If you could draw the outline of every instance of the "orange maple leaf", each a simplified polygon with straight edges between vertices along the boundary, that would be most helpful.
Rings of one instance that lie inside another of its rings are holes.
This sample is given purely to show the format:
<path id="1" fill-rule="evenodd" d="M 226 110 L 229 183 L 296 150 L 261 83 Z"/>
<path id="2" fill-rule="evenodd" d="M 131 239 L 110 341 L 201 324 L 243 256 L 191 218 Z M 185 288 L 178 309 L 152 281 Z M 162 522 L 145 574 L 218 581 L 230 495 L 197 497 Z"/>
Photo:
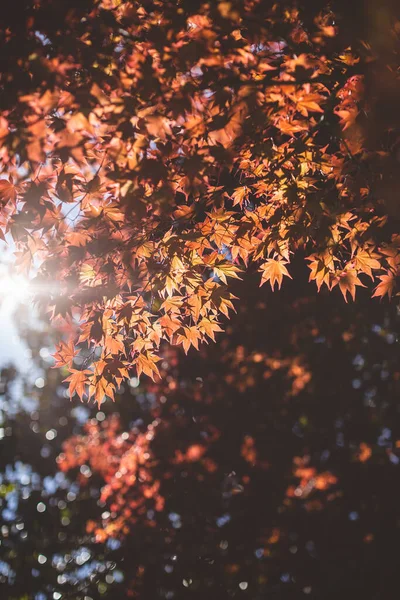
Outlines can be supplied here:
<path id="1" fill-rule="evenodd" d="M 387 294 L 390 300 L 392 295 L 395 284 L 395 279 L 392 273 L 388 271 L 388 274 L 381 275 L 379 276 L 380 282 L 375 289 L 374 294 L 373 292 L 373 297 L 383 297 Z"/>
<path id="2" fill-rule="evenodd" d="M 7 179 L 0 179 L 0 203 L 5 204 L 9 201 L 16 202 L 18 194 L 18 187 L 14 185 L 12 178 Z"/>
<path id="3" fill-rule="evenodd" d="M 280 290 L 283 279 L 283 276 L 288 276 L 286 277 L 292 278 L 287 269 L 285 265 L 286 263 L 280 260 L 272 259 L 268 259 L 260 268 L 262 275 L 260 286 L 269 281 L 272 289 L 274 289 L 275 283 L 276 282 L 278 283 L 278 287 Z"/>
<path id="4" fill-rule="evenodd" d="M 137 374 L 139 378 L 142 372 L 149 376 L 154 382 L 156 378 L 160 378 L 160 374 L 158 369 L 155 363 L 161 360 L 151 352 L 147 352 L 138 355 L 135 361 L 136 364 Z"/>
<path id="5" fill-rule="evenodd" d="M 319 292 L 323 282 L 330 288 L 330 276 L 334 269 L 334 260 L 332 255 L 328 252 L 323 253 L 310 256 L 306 258 L 312 262 L 308 265 L 311 271 L 309 278 L 309 281 L 315 280 Z"/>
<path id="6" fill-rule="evenodd" d="M 215 342 L 215 332 L 221 332 L 222 330 L 218 323 L 214 321 L 212 321 L 208 319 L 203 318 L 198 324 L 199 330 L 203 332 Z"/>
<path id="7" fill-rule="evenodd" d="M 66 343 L 61 340 L 60 345 L 56 346 L 56 351 L 53 356 L 56 361 L 53 368 L 67 366 L 71 365 L 75 356 L 77 356 L 78 352 L 75 348 L 73 341 Z"/>
<path id="8" fill-rule="evenodd" d="M 248 197 L 249 189 L 247 186 L 237 188 L 232 194 L 233 206 L 238 205 L 242 206 L 244 201 Z"/>
<path id="9" fill-rule="evenodd" d="M 356 286 L 365 287 L 359 279 L 357 275 L 357 271 L 354 269 L 347 269 L 340 274 L 334 279 L 332 283 L 332 287 L 338 284 L 341 291 L 346 302 L 347 302 L 347 294 L 349 293 L 353 300 L 355 300 Z"/>
<path id="10" fill-rule="evenodd" d="M 355 265 L 356 269 L 365 273 L 373 279 L 372 269 L 380 269 L 382 264 L 376 259 L 380 256 L 375 253 L 360 249 L 357 253 L 355 257 Z"/>
<path id="11" fill-rule="evenodd" d="M 183 327 L 183 333 L 177 333 L 177 343 L 182 344 L 186 354 L 192 344 L 198 350 L 198 344 L 201 337 L 197 327 L 194 326 L 190 327 Z"/>
<path id="12" fill-rule="evenodd" d="M 217 277 L 223 281 L 223 283 L 227 284 L 227 277 L 230 277 L 240 279 L 237 273 L 241 271 L 239 268 L 231 263 L 220 263 L 214 267 L 214 272 Z"/>
<path id="13" fill-rule="evenodd" d="M 69 382 L 69 394 L 71 399 L 75 392 L 79 397 L 82 402 L 85 391 L 85 386 L 88 381 L 88 377 L 86 377 L 92 373 L 88 370 L 83 370 L 81 371 L 73 369 L 70 369 L 71 374 L 67 378 L 62 381 Z"/>
<path id="14" fill-rule="evenodd" d="M 114 401 L 115 386 L 104 377 L 92 373 L 89 377 L 88 399 L 90 400 L 93 397 L 99 408 L 101 405 L 105 397 L 107 396 Z"/>

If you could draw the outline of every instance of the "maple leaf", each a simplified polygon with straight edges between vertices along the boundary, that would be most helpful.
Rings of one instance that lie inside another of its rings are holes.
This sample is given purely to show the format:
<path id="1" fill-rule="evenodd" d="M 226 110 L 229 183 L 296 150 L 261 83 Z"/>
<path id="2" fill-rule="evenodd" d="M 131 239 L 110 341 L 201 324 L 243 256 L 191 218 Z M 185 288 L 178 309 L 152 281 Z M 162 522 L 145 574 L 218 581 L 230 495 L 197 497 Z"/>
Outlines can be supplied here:
<path id="1" fill-rule="evenodd" d="M 67 243 L 71 246 L 75 246 L 80 247 L 86 246 L 91 237 L 90 233 L 88 231 L 81 230 L 77 231 L 73 231 L 65 233 L 65 239 Z"/>
<path id="2" fill-rule="evenodd" d="M 157 378 L 160 378 L 160 374 L 155 362 L 161 359 L 150 352 L 149 352 L 139 354 L 136 358 L 135 361 L 137 372 L 139 378 L 142 372 L 149 376 L 153 381 Z"/>
<path id="3" fill-rule="evenodd" d="M 349 293 L 354 302 L 355 299 L 356 287 L 357 286 L 365 287 L 359 279 L 357 275 L 357 270 L 349 268 L 345 270 L 333 279 L 332 283 L 332 287 L 334 287 L 338 284 L 341 291 L 346 302 L 347 302 L 347 294 Z"/>
<path id="4" fill-rule="evenodd" d="M 231 263 L 218 263 L 214 268 L 214 272 L 217 277 L 227 285 L 227 277 L 235 278 L 240 279 L 237 273 L 241 271 L 239 268 Z"/>
<path id="5" fill-rule="evenodd" d="M 323 112 L 319 104 L 321 102 L 326 99 L 322 95 L 314 93 L 305 94 L 300 93 L 294 101 L 296 103 L 296 107 L 303 116 L 308 117 L 308 111 L 315 112 Z"/>
<path id="6" fill-rule="evenodd" d="M 18 197 L 19 187 L 14 185 L 12 178 L 7 179 L 0 179 L 0 201 L 3 205 L 10 201 L 15 203 Z"/>
<path id="7" fill-rule="evenodd" d="M 183 303 L 184 297 L 185 296 L 170 296 L 161 304 L 161 308 L 167 312 L 174 313 L 179 313 Z"/>
<path id="8" fill-rule="evenodd" d="M 232 300 L 237 298 L 233 294 L 229 293 L 226 289 L 222 289 L 220 286 L 215 286 L 211 293 L 210 298 L 210 303 L 212 307 L 215 307 L 215 309 L 223 314 L 227 317 L 229 317 L 229 310 L 235 310 Z"/>
<path id="9" fill-rule="evenodd" d="M 373 292 L 373 297 L 379 297 L 383 298 L 387 294 L 390 299 L 392 296 L 395 284 L 395 278 L 391 272 L 386 273 L 388 274 L 381 275 L 379 276 L 380 282 L 375 289 L 374 294 Z"/>
<path id="10" fill-rule="evenodd" d="M 88 401 L 93 397 L 99 408 L 106 396 L 113 400 L 114 400 L 115 390 L 115 385 L 111 382 L 107 380 L 103 373 L 107 364 L 103 359 L 94 363 L 94 370 L 88 377 Z"/>
<path id="11" fill-rule="evenodd" d="M 103 207 L 103 213 L 105 218 L 117 223 L 120 223 L 124 221 L 124 214 L 119 206 L 115 204 L 110 204 L 108 205 Z"/>
<path id="12" fill-rule="evenodd" d="M 221 333 L 222 329 L 217 322 L 204 318 L 198 323 L 198 327 L 201 332 L 203 332 L 215 342 L 215 333 L 220 331 Z"/>
<path id="13" fill-rule="evenodd" d="M 167 274 L 165 281 L 165 287 L 163 291 L 165 295 L 165 291 L 169 297 L 173 297 L 174 290 L 178 290 L 179 289 L 179 285 L 176 279 L 176 277 L 168 275 Z"/>
<path id="14" fill-rule="evenodd" d="M 199 340 L 201 340 L 201 336 L 197 327 L 194 326 L 190 327 L 183 327 L 182 333 L 178 332 L 177 335 L 177 343 L 183 345 L 184 350 L 186 355 L 192 344 L 197 350 L 198 348 Z"/>
<path id="15" fill-rule="evenodd" d="M 81 370 L 70 369 L 70 374 L 67 378 L 62 381 L 69 382 L 69 393 L 71 400 L 75 392 L 79 397 L 82 402 L 85 391 L 85 387 L 88 382 L 88 376 L 92 372 L 89 370 Z"/>
<path id="16" fill-rule="evenodd" d="M 335 112 L 340 119 L 340 122 L 344 132 L 353 125 L 354 125 L 359 113 L 358 109 L 355 107 L 350 107 L 346 109 L 337 109 Z"/>
<path id="17" fill-rule="evenodd" d="M 301 132 L 302 131 L 307 130 L 308 127 L 306 125 L 299 121 L 294 120 L 290 121 L 285 118 L 278 119 L 277 126 L 281 132 L 287 135 L 291 136 L 295 133 Z"/>
<path id="18" fill-rule="evenodd" d="M 101 281 L 96 280 L 97 275 L 96 271 L 92 265 L 86 263 L 81 266 L 79 277 L 82 285 L 94 286 L 101 285 Z"/>
<path id="19" fill-rule="evenodd" d="M 329 251 L 323 252 L 325 253 L 310 256 L 306 259 L 310 261 L 309 267 L 311 271 L 309 278 L 309 281 L 315 280 L 317 286 L 318 292 L 324 282 L 330 288 L 330 284 L 331 276 L 334 271 L 334 259 L 332 255 Z"/>
<path id="20" fill-rule="evenodd" d="M 168 337 L 172 338 L 173 334 L 181 327 L 182 323 L 177 317 L 176 314 L 164 314 L 160 319 L 160 324 L 162 328 L 165 332 Z"/>
<path id="21" fill-rule="evenodd" d="M 269 281 L 272 289 L 274 289 L 275 283 L 276 282 L 278 283 L 278 287 L 280 290 L 284 275 L 285 276 L 292 278 L 287 269 L 284 261 L 280 260 L 272 259 L 267 259 L 265 263 L 261 265 L 260 270 L 262 272 L 262 276 L 260 286 Z"/>
<path id="22" fill-rule="evenodd" d="M 380 269 L 381 265 L 378 259 L 379 255 L 375 253 L 360 249 L 357 253 L 355 257 L 355 265 L 356 269 L 365 273 L 373 279 L 372 269 Z"/>
<path id="23" fill-rule="evenodd" d="M 56 351 L 53 356 L 56 361 L 53 368 L 66 366 L 70 366 L 73 362 L 74 358 L 78 355 L 79 351 L 76 349 L 73 341 L 69 341 L 68 343 L 61 341 L 59 345 L 56 347 Z"/>
<path id="24" fill-rule="evenodd" d="M 125 347 L 123 341 L 123 336 L 120 334 L 111 334 L 105 336 L 104 343 L 104 347 L 106 352 L 108 352 L 113 355 L 117 355 L 117 354 L 125 352 Z"/>
<path id="25" fill-rule="evenodd" d="M 233 204 L 234 206 L 238 205 L 242 206 L 244 201 L 248 196 L 249 190 L 250 189 L 245 186 L 237 188 L 232 194 Z"/>
<path id="26" fill-rule="evenodd" d="M 181 205 L 183 206 L 180 206 L 174 211 L 173 216 L 177 219 L 190 219 L 194 216 L 195 212 L 195 207 L 193 206 Z"/>
<path id="27" fill-rule="evenodd" d="M 203 300 L 201 296 L 197 294 L 192 294 L 187 300 L 187 305 L 190 312 L 195 322 L 197 322 L 200 316 L 201 311 L 203 307 Z"/>

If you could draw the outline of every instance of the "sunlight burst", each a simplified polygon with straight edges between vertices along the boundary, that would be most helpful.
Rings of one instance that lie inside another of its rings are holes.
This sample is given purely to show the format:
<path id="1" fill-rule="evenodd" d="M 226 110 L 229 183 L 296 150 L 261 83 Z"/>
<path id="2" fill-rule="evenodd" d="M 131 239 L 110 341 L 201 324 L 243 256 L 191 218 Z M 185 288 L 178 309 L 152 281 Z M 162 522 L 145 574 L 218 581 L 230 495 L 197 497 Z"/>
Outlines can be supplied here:
<path id="1" fill-rule="evenodd" d="M 31 296 L 32 292 L 29 279 L 21 275 L 15 275 L 5 274 L 0 276 L 0 298 L 9 298 L 17 303 L 26 302 Z"/>

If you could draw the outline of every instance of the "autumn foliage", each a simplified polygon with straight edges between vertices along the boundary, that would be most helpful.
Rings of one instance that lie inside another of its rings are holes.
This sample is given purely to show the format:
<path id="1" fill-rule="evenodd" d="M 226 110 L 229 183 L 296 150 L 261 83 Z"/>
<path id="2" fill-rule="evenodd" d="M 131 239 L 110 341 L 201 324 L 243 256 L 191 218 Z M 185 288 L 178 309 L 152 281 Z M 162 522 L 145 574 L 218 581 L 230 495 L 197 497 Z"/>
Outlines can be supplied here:
<path id="1" fill-rule="evenodd" d="M 163 340 L 188 350 L 214 338 L 235 306 L 230 280 L 245 277 L 247 271 L 259 271 L 260 283 L 280 287 L 291 275 L 291 260 L 296 253 L 308 263 L 310 280 L 320 289 L 339 290 L 346 301 L 355 298 L 358 287 L 369 287 L 374 297 L 394 296 L 400 263 L 400 238 L 396 232 L 395 174 L 398 162 L 398 117 L 382 97 L 398 98 L 398 57 L 400 22 L 384 13 L 384 37 L 381 29 L 352 32 L 345 3 L 272 2 L 265 0 L 233 0 L 229 2 L 84 0 L 80 2 L 24 1 L 23 18 L 17 6 L 2 18 L 0 40 L 11 59 L 0 63 L 0 164 L 1 236 L 15 245 L 17 265 L 23 270 L 34 271 L 39 300 L 49 305 L 54 323 L 63 320 L 68 334 L 56 352 L 57 365 L 68 367 L 70 393 L 98 401 L 113 397 L 118 386 L 133 374 L 159 377 L 159 347 Z M 85 361 L 77 371 L 73 362 L 79 351 Z"/>

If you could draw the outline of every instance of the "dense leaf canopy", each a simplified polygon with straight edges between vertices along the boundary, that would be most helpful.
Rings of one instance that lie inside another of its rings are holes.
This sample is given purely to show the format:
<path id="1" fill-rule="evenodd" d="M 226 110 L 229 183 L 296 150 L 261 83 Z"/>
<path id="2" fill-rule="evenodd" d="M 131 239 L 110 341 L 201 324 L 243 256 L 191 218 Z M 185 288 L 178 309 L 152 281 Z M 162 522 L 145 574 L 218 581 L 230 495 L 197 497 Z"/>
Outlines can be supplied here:
<path id="1" fill-rule="evenodd" d="M 347 302 L 360 286 L 370 286 L 375 296 L 393 296 L 400 262 L 396 173 L 399 159 L 398 62 L 400 27 L 395 3 L 387 2 L 374 13 L 374 3 L 314 2 L 273 2 L 266 0 L 198 1 L 20 0 L 2 15 L 0 38 L 5 55 L 0 64 L 0 166 L 1 234 L 15 245 L 19 268 L 35 271 L 38 296 L 51 307 L 53 320 L 65 320 L 68 337 L 57 349 L 57 365 L 69 367 L 70 392 L 101 402 L 105 396 L 113 398 L 118 385 L 135 371 L 157 378 L 160 341 L 166 340 L 186 350 L 214 337 L 235 305 L 229 282 L 251 270 L 260 271 L 260 283 L 280 286 L 290 275 L 294 253 L 306 259 L 317 288 L 339 289 Z M 73 369 L 73 360 L 79 351 L 86 357 L 81 370 Z"/>

